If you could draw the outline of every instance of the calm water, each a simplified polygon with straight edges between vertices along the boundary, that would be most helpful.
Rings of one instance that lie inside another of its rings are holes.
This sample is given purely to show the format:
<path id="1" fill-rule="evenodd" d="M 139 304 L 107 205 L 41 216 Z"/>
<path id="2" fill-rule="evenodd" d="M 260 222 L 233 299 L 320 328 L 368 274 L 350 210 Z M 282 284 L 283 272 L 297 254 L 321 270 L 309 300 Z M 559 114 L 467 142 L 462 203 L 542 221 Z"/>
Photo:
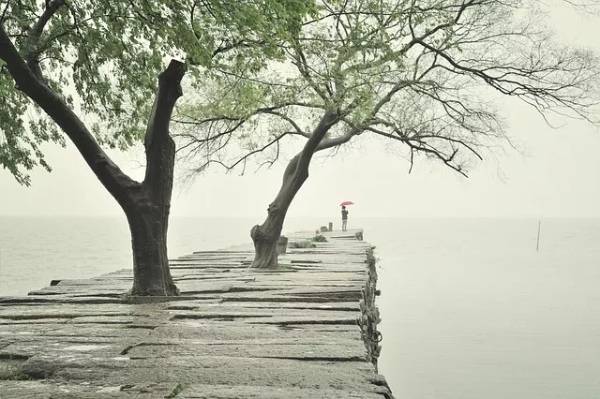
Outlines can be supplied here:
<path id="1" fill-rule="evenodd" d="M 600 236 L 600 220 L 542 220 L 540 251 L 536 252 L 537 220 L 435 219 L 352 219 L 349 227 L 364 227 L 366 240 L 377 246 L 376 253 L 379 258 L 379 285 L 383 293 L 379 301 L 383 321 L 380 327 L 384 335 L 380 372 L 385 375 L 398 399 L 553 399 L 600 399 Z M 85 277 L 130 267 L 129 239 L 125 219 L 29 218 L 0 218 L 0 295 L 21 294 L 47 285 L 51 279 Z M 202 249 L 214 249 L 248 241 L 248 231 L 256 219 L 175 219 L 171 221 L 169 249 L 171 258 Z M 323 220 L 291 220 L 286 224 L 285 231 L 312 229 L 324 224 Z"/>

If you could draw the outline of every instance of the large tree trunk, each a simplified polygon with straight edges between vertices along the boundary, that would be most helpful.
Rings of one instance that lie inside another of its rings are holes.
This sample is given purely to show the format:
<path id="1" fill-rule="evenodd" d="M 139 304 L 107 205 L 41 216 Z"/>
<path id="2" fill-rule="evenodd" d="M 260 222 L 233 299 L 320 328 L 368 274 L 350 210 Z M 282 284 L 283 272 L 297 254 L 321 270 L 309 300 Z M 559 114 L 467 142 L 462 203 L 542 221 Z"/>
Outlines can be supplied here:
<path id="1" fill-rule="evenodd" d="M 162 212 L 156 207 L 143 204 L 138 204 L 135 208 L 127 213 L 127 217 L 131 233 L 132 241 L 134 282 L 130 294 L 134 296 L 177 296 L 179 292 L 172 279 L 168 263 L 167 246 L 167 240 L 168 218 L 163 217 Z"/>
<path id="2" fill-rule="evenodd" d="M 159 77 L 159 86 L 145 136 L 146 164 L 146 173 L 143 183 L 136 189 L 130 189 L 128 199 L 122 206 L 127 216 L 132 237 L 134 282 L 130 295 L 159 296 L 168 296 L 179 295 L 179 291 L 173 281 L 169 268 L 167 250 L 167 236 L 174 175 L 175 145 L 169 134 L 170 117 L 177 98 L 181 95 L 180 81 L 185 71 L 184 64 L 172 60 L 168 68 Z"/>

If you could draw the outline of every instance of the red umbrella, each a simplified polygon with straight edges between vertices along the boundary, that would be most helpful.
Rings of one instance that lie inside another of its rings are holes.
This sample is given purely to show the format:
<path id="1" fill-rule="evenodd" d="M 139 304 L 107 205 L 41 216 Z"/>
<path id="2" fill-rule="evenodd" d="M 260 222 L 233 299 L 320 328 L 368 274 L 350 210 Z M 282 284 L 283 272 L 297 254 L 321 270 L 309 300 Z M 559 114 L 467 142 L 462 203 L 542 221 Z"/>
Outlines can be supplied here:
<path id="1" fill-rule="evenodd" d="M 355 204 L 351 201 L 343 201 L 340 205 L 341 206 L 352 205 Z"/>

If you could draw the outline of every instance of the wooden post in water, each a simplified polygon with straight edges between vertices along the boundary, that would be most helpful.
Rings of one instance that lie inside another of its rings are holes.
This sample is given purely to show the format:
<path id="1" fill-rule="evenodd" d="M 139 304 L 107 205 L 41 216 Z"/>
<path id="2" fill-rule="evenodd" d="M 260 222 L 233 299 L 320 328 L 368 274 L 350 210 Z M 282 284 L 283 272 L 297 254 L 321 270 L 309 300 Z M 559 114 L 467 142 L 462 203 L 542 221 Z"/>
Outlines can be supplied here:
<path id="1" fill-rule="evenodd" d="M 540 233 L 541 224 L 541 220 L 538 220 L 538 229 L 537 238 L 536 251 L 539 251 L 539 247 Z"/>

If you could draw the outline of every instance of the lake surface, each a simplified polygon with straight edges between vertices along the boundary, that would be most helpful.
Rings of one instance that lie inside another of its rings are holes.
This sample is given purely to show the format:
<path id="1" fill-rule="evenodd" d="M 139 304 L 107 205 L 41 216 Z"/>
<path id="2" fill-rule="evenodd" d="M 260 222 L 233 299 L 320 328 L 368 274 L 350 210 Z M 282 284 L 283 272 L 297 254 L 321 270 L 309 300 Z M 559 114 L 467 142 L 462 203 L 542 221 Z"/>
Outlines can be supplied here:
<path id="1" fill-rule="evenodd" d="M 474 219 L 354 219 L 349 220 L 349 228 L 365 228 L 365 240 L 376 246 L 381 296 L 378 301 L 382 316 L 383 350 L 380 360 L 380 372 L 385 375 L 397 398 L 424 399 L 585 399 L 600 398 L 600 220 L 541 220 L 540 251 L 536 251 L 538 220 Z M 24 294 L 47 285 L 53 279 L 87 277 L 131 267 L 130 240 L 124 218 L 44 218 L 0 217 L 0 295 Z M 169 256 L 176 257 L 198 250 L 215 249 L 249 241 L 249 231 L 256 219 L 172 218 L 169 236 Z M 289 219 L 283 231 L 311 230 L 328 222 L 321 219 Z"/>

